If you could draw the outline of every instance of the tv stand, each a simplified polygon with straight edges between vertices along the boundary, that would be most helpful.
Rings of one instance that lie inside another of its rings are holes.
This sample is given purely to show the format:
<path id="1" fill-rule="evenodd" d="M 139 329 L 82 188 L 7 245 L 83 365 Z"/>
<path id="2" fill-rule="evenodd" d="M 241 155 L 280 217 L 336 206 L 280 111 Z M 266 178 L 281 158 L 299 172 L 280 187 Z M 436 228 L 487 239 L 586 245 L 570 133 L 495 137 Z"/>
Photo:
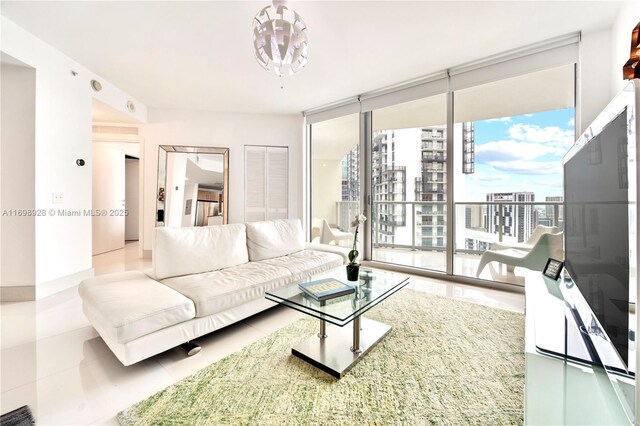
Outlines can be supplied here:
<path id="1" fill-rule="evenodd" d="M 589 424 L 614 424 L 618 425 L 631 424 L 591 341 L 591 337 L 584 332 L 592 325 L 583 322 L 565 298 L 571 284 L 546 278 L 540 272 L 532 272 L 526 276 L 525 295 L 525 423 L 532 425 Z"/>

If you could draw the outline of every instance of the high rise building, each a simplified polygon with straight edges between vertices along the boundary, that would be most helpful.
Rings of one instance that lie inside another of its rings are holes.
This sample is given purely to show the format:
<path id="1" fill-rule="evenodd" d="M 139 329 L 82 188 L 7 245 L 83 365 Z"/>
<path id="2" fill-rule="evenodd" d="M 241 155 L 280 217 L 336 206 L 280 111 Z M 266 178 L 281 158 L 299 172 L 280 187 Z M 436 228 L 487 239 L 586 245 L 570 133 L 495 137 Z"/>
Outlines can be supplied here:
<path id="1" fill-rule="evenodd" d="M 545 208 L 546 217 L 549 221 L 550 225 L 555 224 L 562 227 L 563 221 L 563 206 L 559 206 L 547 205 Z M 545 202 L 564 202 L 564 196 L 551 196 L 549 197 L 545 197 Z M 554 211 L 557 209 L 558 216 L 556 219 Z"/>
<path id="2" fill-rule="evenodd" d="M 470 229 L 482 230 L 486 230 L 487 226 L 486 213 L 486 205 L 477 205 L 467 205 L 465 208 L 465 228 Z"/>
<path id="3" fill-rule="evenodd" d="M 444 248 L 446 244 L 446 152 L 446 125 L 423 128 L 421 134 L 420 158 L 421 162 L 421 176 L 415 179 L 415 201 L 439 202 L 433 204 L 421 205 L 419 210 L 420 216 L 418 231 L 422 247 L 428 247 Z"/>
<path id="4" fill-rule="evenodd" d="M 360 166 L 359 158 L 360 152 L 358 144 L 342 159 L 341 166 L 342 164 L 342 201 L 359 201 L 360 190 L 359 179 Z"/>
<path id="5" fill-rule="evenodd" d="M 417 246 L 443 249 L 446 245 L 446 195 L 447 191 L 446 174 L 446 144 L 447 136 L 446 125 L 428 126 L 430 127 L 378 131 L 374 133 L 372 143 L 371 171 L 373 208 L 372 214 L 373 240 L 374 245 L 399 245 L 410 246 L 414 241 Z M 342 159 L 342 202 L 359 200 L 359 151 L 357 147 Z M 473 123 L 455 124 L 456 138 L 462 137 L 463 145 L 463 156 L 462 169 L 469 173 L 473 173 Z M 411 224 L 412 206 L 402 203 L 411 200 L 411 193 L 414 201 L 430 203 L 416 206 L 415 227 Z"/>
<path id="6" fill-rule="evenodd" d="M 372 143 L 372 196 L 375 203 L 373 211 L 374 243 L 383 244 L 403 244 L 398 240 L 405 240 L 407 236 L 399 235 L 398 231 L 402 230 L 401 234 L 406 234 L 407 206 L 396 202 L 406 201 L 407 185 L 407 166 L 396 165 L 396 131 L 381 131 L 374 135 Z M 411 138 L 405 129 L 398 132 L 402 140 L 402 150 L 411 151 Z"/>
<path id="7" fill-rule="evenodd" d="M 462 169 L 463 174 L 473 174 L 475 171 L 475 147 L 474 122 L 466 122 L 462 124 L 463 162 Z"/>
<path id="8" fill-rule="evenodd" d="M 489 205 L 487 214 L 488 226 L 488 232 L 496 234 L 500 233 L 500 208 L 502 208 L 502 215 L 504 223 L 503 232 L 504 236 L 516 237 L 517 242 L 524 242 L 528 239 L 536 225 L 536 218 L 533 205 L 519 205 L 511 203 L 526 202 L 531 202 L 535 201 L 535 196 L 533 192 L 511 192 L 509 193 L 493 193 L 487 194 L 486 199 L 489 202 L 506 202 L 506 204 L 500 205 Z"/>

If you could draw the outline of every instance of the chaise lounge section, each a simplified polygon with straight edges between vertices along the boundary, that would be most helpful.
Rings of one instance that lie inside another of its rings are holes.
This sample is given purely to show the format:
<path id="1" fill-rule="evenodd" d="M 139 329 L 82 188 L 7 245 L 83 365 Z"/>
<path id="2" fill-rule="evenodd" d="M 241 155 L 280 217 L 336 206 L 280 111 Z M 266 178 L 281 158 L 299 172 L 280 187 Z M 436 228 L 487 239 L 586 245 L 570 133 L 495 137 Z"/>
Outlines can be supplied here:
<path id="1" fill-rule="evenodd" d="M 276 305 L 264 298 L 265 291 L 308 279 L 312 276 L 346 263 L 346 252 L 339 247 L 305 243 L 300 220 L 295 219 L 189 228 L 155 228 L 152 271 L 135 271 L 106 275 L 85 280 L 78 286 L 84 313 L 105 342 L 120 361 L 127 366 L 234 323 Z"/>

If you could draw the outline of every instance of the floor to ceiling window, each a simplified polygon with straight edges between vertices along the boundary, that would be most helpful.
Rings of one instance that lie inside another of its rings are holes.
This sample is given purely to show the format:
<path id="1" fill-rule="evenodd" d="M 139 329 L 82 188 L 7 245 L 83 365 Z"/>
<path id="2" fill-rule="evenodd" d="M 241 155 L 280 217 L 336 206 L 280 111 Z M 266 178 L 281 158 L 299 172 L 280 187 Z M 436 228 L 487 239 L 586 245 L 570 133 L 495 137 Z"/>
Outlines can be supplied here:
<path id="1" fill-rule="evenodd" d="M 312 220 L 311 233 L 312 241 L 330 244 L 349 246 L 353 243 L 350 226 L 352 220 L 360 212 L 360 183 L 359 114 L 357 113 L 315 123 L 311 127 L 312 212 Z"/>
<path id="2" fill-rule="evenodd" d="M 311 211 L 314 241 L 347 245 L 351 219 L 364 207 L 369 218 L 366 224 L 366 244 L 361 252 L 366 260 L 456 275 L 522 285 L 524 271 L 492 263 L 479 269 L 481 255 L 487 250 L 514 247 L 524 252 L 542 230 L 563 231 L 563 204 L 562 158 L 575 140 L 575 73 L 578 56 L 578 35 L 572 35 L 552 41 L 442 72 L 416 82 L 362 95 L 336 107 L 307 112 L 311 143 L 312 191 Z"/>
<path id="3" fill-rule="evenodd" d="M 372 111 L 371 166 L 371 226 L 372 260 L 441 271 L 446 271 L 446 200 L 447 172 L 446 95 L 442 94 Z"/>
<path id="4" fill-rule="evenodd" d="M 574 142 L 574 66 L 568 65 L 473 87 L 454 92 L 456 130 L 462 124 L 463 131 L 454 132 L 454 162 L 462 166 L 455 169 L 455 243 L 454 274 L 475 277 L 479 270 L 480 255 L 488 249 L 514 247 L 524 250 L 536 230 L 540 231 L 546 227 L 556 227 L 562 231 L 562 203 L 563 199 L 562 158 Z M 482 269 L 480 278 L 519 284 L 524 283 L 524 273 L 491 263 Z"/>

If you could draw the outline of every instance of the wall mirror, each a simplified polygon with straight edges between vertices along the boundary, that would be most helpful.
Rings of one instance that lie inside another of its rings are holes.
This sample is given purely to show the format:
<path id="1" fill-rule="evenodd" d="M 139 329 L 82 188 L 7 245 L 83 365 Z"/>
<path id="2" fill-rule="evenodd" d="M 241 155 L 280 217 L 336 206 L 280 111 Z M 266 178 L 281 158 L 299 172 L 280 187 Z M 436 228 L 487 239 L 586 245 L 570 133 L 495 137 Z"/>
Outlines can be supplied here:
<path id="1" fill-rule="evenodd" d="M 219 225 L 228 223 L 228 166 L 229 148 L 160 145 L 159 149 L 158 164 L 158 183 L 156 197 L 156 226 L 182 227 Z"/>

